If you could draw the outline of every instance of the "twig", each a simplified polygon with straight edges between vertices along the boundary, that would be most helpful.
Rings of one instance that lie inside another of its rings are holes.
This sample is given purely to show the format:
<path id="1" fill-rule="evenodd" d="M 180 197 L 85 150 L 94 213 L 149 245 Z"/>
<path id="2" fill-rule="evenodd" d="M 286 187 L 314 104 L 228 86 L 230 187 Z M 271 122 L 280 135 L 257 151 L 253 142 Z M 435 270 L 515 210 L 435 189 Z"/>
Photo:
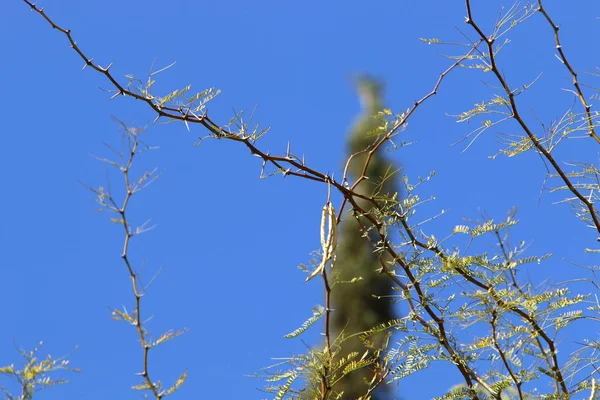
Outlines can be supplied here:
<path id="1" fill-rule="evenodd" d="M 535 147 L 551 164 L 570 191 L 586 206 L 589 211 L 595 227 L 598 233 L 600 233 L 600 221 L 598 217 L 593 203 L 582 194 L 577 189 L 571 182 L 567 175 L 558 164 L 549 151 L 544 148 L 540 141 L 533 133 L 529 127 L 524 121 L 519 112 L 515 98 L 515 92 L 511 90 L 506 80 L 502 75 L 497 65 L 493 46 L 494 42 L 494 38 L 488 37 L 474 21 L 472 15 L 470 0 L 466 0 L 466 6 L 467 14 L 466 23 L 472 27 L 486 44 L 489 54 L 490 68 L 501 85 L 508 98 L 513 117 L 525 132 Z"/>
<path id="2" fill-rule="evenodd" d="M 586 113 L 586 121 L 588 125 L 588 134 L 600 144 L 600 137 L 596 134 L 592 116 L 591 113 L 591 105 L 587 103 L 584 95 L 579 83 L 578 76 L 577 74 L 567 59 L 560 41 L 559 32 L 560 27 L 555 24 L 543 6 L 542 0 L 538 0 L 538 10 L 544 17 L 553 30 L 555 40 L 556 48 L 560 56 L 562 62 L 568 70 L 572 77 L 574 88 L 575 86 L 576 93 Z"/>

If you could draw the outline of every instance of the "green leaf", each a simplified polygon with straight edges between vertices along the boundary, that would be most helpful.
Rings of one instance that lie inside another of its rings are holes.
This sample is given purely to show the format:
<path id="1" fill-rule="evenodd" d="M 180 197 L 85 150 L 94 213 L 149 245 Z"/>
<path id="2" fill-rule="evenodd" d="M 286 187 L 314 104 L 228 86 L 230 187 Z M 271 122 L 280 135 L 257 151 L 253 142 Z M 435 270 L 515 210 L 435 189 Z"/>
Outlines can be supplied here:
<path id="1" fill-rule="evenodd" d="M 185 333 L 187 331 L 185 330 L 173 331 L 171 330 L 166 332 L 162 335 L 155 341 L 150 345 L 153 346 L 157 346 L 167 341 L 175 338 Z"/>
<path id="2" fill-rule="evenodd" d="M 0 374 L 13 374 L 15 373 L 13 364 L 8 366 L 0 367 Z"/>
<path id="3" fill-rule="evenodd" d="M 299 375 L 295 370 L 294 372 L 288 379 L 285 384 L 281 387 L 276 396 L 274 400 L 281 400 L 283 399 L 285 395 L 289 390 L 291 386 L 296 379 Z"/>
<path id="4" fill-rule="evenodd" d="M 287 338 L 293 338 L 298 336 L 304 332 L 312 325 L 323 315 L 325 311 L 324 307 L 319 305 L 313 308 L 313 315 L 302 324 L 299 328 L 288 334 L 283 337 Z"/>
<path id="5" fill-rule="evenodd" d="M 144 383 L 137 385 L 132 386 L 131 388 L 134 390 L 147 390 L 151 388 L 151 387 L 148 382 L 144 382 Z"/>
<path id="6" fill-rule="evenodd" d="M 187 377 L 187 370 L 185 370 L 173 386 L 163 393 L 163 397 L 171 394 L 178 390 L 185 381 L 186 381 Z"/>

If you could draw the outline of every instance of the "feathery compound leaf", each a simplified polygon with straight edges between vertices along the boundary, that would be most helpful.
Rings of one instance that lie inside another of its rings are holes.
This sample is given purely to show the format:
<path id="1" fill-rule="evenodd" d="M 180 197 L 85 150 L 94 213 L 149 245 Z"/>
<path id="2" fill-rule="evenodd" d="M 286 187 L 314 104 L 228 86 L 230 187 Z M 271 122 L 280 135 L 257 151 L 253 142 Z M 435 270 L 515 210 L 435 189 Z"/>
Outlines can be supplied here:
<path id="1" fill-rule="evenodd" d="M 570 323 L 575 321 L 581 318 L 583 314 L 583 310 L 573 310 L 575 311 L 570 311 L 557 316 L 554 320 L 555 325 L 555 329 L 558 330 L 562 329 L 569 325 Z"/>
<path id="2" fill-rule="evenodd" d="M 391 329 L 399 330 L 404 332 L 408 331 L 405 317 L 401 319 L 396 319 L 385 322 L 378 325 L 368 330 L 361 334 L 361 337 L 365 338 L 374 335 L 378 333 L 387 331 Z"/>
<path id="3" fill-rule="evenodd" d="M 490 347 L 493 345 L 493 341 L 492 337 L 489 336 L 478 339 L 476 342 L 465 347 L 467 351 L 471 351 L 480 350 L 485 348 Z"/>
<path id="4" fill-rule="evenodd" d="M 287 393 L 288 393 L 291 386 L 296 379 L 299 375 L 295 370 L 283 386 L 281 386 L 274 400 L 282 400 Z"/>
<path id="5" fill-rule="evenodd" d="M 112 311 L 113 319 L 127 322 L 131 323 L 135 323 L 135 319 L 131 316 L 128 314 L 127 310 L 121 311 L 116 309 Z"/>
<path id="6" fill-rule="evenodd" d="M 183 95 L 191 89 L 191 85 L 189 85 L 184 88 L 180 90 L 175 90 L 170 94 L 160 99 L 159 103 L 159 107 Z"/>
<path id="7" fill-rule="evenodd" d="M 471 229 L 470 233 L 473 238 L 486 234 L 486 233 L 498 231 L 517 224 L 519 222 L 511 219 L 504 222 L 498 224 L 494 224 L 493 220 L 489 220 L 482 224 Z"/>
<path id="8" fill-rule="evenodd" d="M 143 383 L 138 385 L 136 385 L 132 386 L 131 389 L 136 390 L 147 390 L 151 388 L 149 384 L 146 382 Z"/>
<path id="9" fill-rule="evenodd" d="M 186 369 L 178 379 L 174 385 L 162 394 L 164 396 L 170 395 L 171 394 L 178 390 L 185 381 L 186 381 L 187 377 L 187 371 Z"/>
<path id="10" fill-rule="evenodd" d="M 433 44 L 439 44 L 441 43 L 440 39 L 436 38 L 419 38 L 419 40 L 430 45 Z"/>
<path id="11" fill-rule="evenodd" d="M 185 333 L 187 331 L 185 330 L 173 331 L 171 330 L 166 332 L 162 335 L 155 341 L 151 344 L 152 347 L 157 346 L 165 342 L 181 335 Z"/>
<path id="12" fill-rule="evenodd" d="M 293 338 L 298 336 L 302 334 L 322 316 L 324 315 L 325 308 L 319 305 L 313 308 L 313 315 L 302 324 L 299 328 L 288 334 L 283 337 L 287 338 Z"/>
<path id="13" fill-rule="evenodd" d="M 332 370 L 335 371 L 342 367 L 343 367 L 349 362 L 355 358 L 359 355 L 359 353 L 355 351 L 356 352 L 351 352 L 344 357 L 342 357 L 336 361 L 332 367 Z"/>
<path id="14" fill-rule="evenodd" d="M 550 253 L 540 257 L 534 256 L 527 257 L 519 259 L 514 261 L 515 265 L 515 266 L 520 265 L 536 262 L 539 264 L 541 261 L 546 259 L 552 256 L 552 254 Z"/>
<path id="15" fill-rule="evenodd" d="M 468 398 L 473 398 L 473 389 L 469 389 L 469 387 L 464 384 L 460 384 L 454 386 L 447 392 L 442 396 L 433 398 L 432 400 L 448 400 L 453 399 L 462 400 Z M 475 387 L 474 389 L 482 395 L 481 397 L 475 397 L 477 398 L 486 399 L 489 397 L 484 397 L 486 393 L 479 390 Z"/>
<path id="16" fill-rule="evenodd" d="M 213 99 L 222 92 L 218 89 L 214 93 L 211 88 L 211 92 L 204 96 L 194 110 L 196 112 L 201 111 L 205 108 L 206 104 L 207 103 Z"/>
<path id="17" fill-rule="evenodd" d="M 186 100 L 188 103 L 192 103 L 200 99 L 201 98 L 206 96 L 212 93 L 214 89 L 215 88 L 210 88 L 199 92 L 194 95 Z"/>
<path id="18" fill-rule="evenodd" d="M 355 371 L 375 363 L 376 359 L 372 358 L 367 358 L 357 361 L 353 361 L 351 362 L 344 368 L 343 373 L 344 376 L 350 373 L 351 372 Z"/>
<path id="19" fill-rule="evenodd" d="M 15 373 L 13 364 L 8 366 L 0 367 L 0 374 L 11 374 L 11 375 Z"/>
<path id="20" fill-rule="evenodd" d="M 289 370 L 284 372 L 275 374 L 265 379 L 266 382 L 276 382 L 281 381 L 285 379 L 286 380 L 295 373 L 295 370 Z M 281 363 L 278 363 L 276 366 L 284 365 L 285 364 L 289 364 L 290 359 Z M 273 368 L 274 366 L 270 366 L 265 368 L 263 369 L 266 369 Z M 295 360 L 293 361 L 297 361 L 299 360 Z"/>
<path id="21" fill-rule="evenodd" d="M 585 300 L 589 297 L 590 297 L 589 293 L 588 295 L 577 294 L 577 295 L 571 298 L 563 298 L 553 302 L 549 304 L 548 308 L 552 310 L 556 310 L 577 304 Z"/>
<path id="22" fill-rule="evenodd" d="M 469 227 L 465 225 L 458 225 L 454 228 L 453 233 L 462 233 L 469 234 L 470 232 L 470 227 Z"/>

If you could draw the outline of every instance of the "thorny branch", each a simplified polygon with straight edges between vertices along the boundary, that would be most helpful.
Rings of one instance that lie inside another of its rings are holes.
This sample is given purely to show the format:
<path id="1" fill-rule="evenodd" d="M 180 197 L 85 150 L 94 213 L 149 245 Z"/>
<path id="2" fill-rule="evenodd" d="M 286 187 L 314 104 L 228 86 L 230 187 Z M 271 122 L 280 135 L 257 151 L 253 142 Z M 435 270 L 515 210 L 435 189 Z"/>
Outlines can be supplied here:
<path id="1" fill-rule="evenodd" d="M 565 172 L 564 172 L 550 152 L 544 147 L 540 141 L 525 122 L 521 116 L 515 100 L 515 91 L 511 89 L 503 75 L 501 73 L 497 65 L 493 46 L 495 42 L 495 38 L 485 34 L 473 18 L 470 0 L 466 0 L 466 8 L 467 14 L 466 23 L 470 25 L 476 32 L 481 40 L 485 42 L 489 56 L 490 68 L 508 97 L 512 114 L 512 118 L 516 120 L 519 125 L 525 132 L 535 147 L 550 163 L 568 188 L 587 208 L 593 221 L 593 223 L 598 233 L 600 233 L 600 222 L 593 202 L 587 199 L 572 183 Z"/>
<path id="2" fill-rule="evenodd" d="M 432 306 L 427 303 L 423 289 L 421 287 L 421 283 L 413 273 L 410 268 L 391 246 L 385 237 L 384 246 L 386 250 L 393 258 L 396 264 L 400 266 L 409 280 L 408 284 L 403 282 L 392 269 L 391 271 L 385 260 L 380 255 L 378 259 L 384 273 L 396 284 L 402 289 L 405 298 L 409 306 L 411 313 L 420 325 L 428 332 L 435 336 L 438 341 L 449 355 L 451 359 L 463 377 L 469 389 L 470 393 L 472 399 L 478 399 L 477 395 L 473 388 L 474 381 L 482 382 L 484 386 L 487 386 L 476 374 L 469 366 L 465 364 L 454 347 L 446 329 L 445 320 L 435 312 Z M 431 325 L 427 320 L 420 315 L 414 302 L 411 292 L 412 287 L 416 293 L 419 303 L 434 322 L 436 326 Z M 386 236 L 381 234 L 381 230 L 382 224 L 367 216 L 367 219 L 377 228 L 380 238 Z M 370 241 L 372 246 L 377 246 L 369 238 L 367 234 L 369 228 L 357 218 L 366 238 Z M 352 204 L 355 217 L 359 215 L 366 216 L 358 204 Z"/>
<path id="3" fill-rule="evenodd" d="M 353 195 L 357 195 L 356 189 L 363 180 L 368 179 L 366 174 L 373 156 L 378 149 L 385 143 L 391 139 L 395 132 L 406 124 L 411 115 L 415 112 L 417 108 L 427 100 L 436 94 L 444 78 L 454 69 L 471 56 L 472 52 L 481 44 L 482 40 L 472 45 L 471 49 L 464 55 L 458 59 L 444 71 L 440 75 L 432 90 L 420 99 L 415 102 L 411 108 L 402 116 L 387 133 L 376 138 L 372 144 L 363 150 L 353 154 L 349 157 L 345 164 L 342 182 L 346 182 L 348 168 L 353 158 L 363 153 L 368 152 L 367 156 L 360 175 L 349 189 Z M 346 197 L 343 201 L 338 214 L 338 221 L 343 212 L 346 202 Z"/>
<path id="4" fill-rule="evenodd" d="M 358 210 L 360 210 L 353 198 L 360 198 L 368 201 L 379 207 L 377 201 L 354 190 L 360 182 L 367 178 L 366 171 L 373 155 L 385 142 L 389 141 L 395 132 L 406 123 L 420 105 L 436 94 L 444 78 L 462 62 L 470 56 L 479 43 L 475 44 L 466 54 L 458 59 L 440 75 L 432 90 L 416 102 L 388 132 L 380 137 L 367 149 L 368 155 L 364 165 L 362 174 L 350 188 L 335 180 L 331 177 L 309 167 L 295 158 L 288 156 L 276 156 L 265 153 L 256 147 L 250 137 L 239 134 L 222 128 L 210 119 L 206 113 L 200 116 L 187 112 L 180 108 L 160 106 L 154 103 L 152 98 L 145 97 L 126 88 L 115 79 L 110 72 L 110 66 L 102 67 L 86 56 L 76 43 L 73 38 L 70 30 L 62 28 L 52 21 L 43 10 L 28 0 L 24 0 L 32 9 L 40 14 L 53 28 L 58 30 L 65 35 L 76 53 L 84 60 L 85 65 L 104 75 L 114 86 L 117 90 L 117 95 L 130 96 L 147 104 L 160 116 L 191 123 L 199 123 L 217 137 L 228 139 L 241 142 L 255 155 L 287 174 L 329 184 L 341 192 L 344 198 L 338 214 L 336 223 L 340 222 L 344 206 L 348 200 Z M 330 313 L 329 300 L 330 288 L 326 273 L 322 275 L 326 288 L 326 328 L 325 335 L 328 342 L 330 337 L 328 321 Z M 472 373 L 463 372 L 470 387 Z M 297 169 L 297 172 L 284 167 L 285 163 Z M 324 381 L 325 393 L 329 389 L 327 383 Z M 415 287 L 420 287 L 413 276 Z M 398 255 L 394 253 L 393 257 L 398 261 Z M 454 354 L 453 359 L 458 362 L 458 357 Z M 401 281 L 393 277 L 397 284 Z M 407 264 L 403 266 L 408 270 Z M 325 346 L 330 350 L 330 345 Z M 132 274 L 132 280 L 136 276 Z M 461 369 L 461 363 L 457 363 Z"/>
<path id="5" fill-rule="evenodd" d="M 337 223 L 339 223 L 346 202 L 350 203 L 355 213 L 365 217 L 375 228 L 380 240 L 379 246 L 383 247 L 405 274 L 408 284 L 402 281 L 381 257 L 382 271 L 406 293 L 415 292 L 416 300 L 411 294 L 406 295 L 406 299 L 418 322 L 430 332 L 434 334 L 462 375 L 470 391 L 470 396 L 474 399 L 478 398 L 473 388 L 476 382 L 492 394 L 493 390 L 465 361 L 453 346 L 443 318 L 428 304 L 420 281 L 413 273 L 409 265 L 390 243 L 383 222 L 374 217 L 368 210 L 358 204 L 356 198 L 365 200 L 375 209 L 383 211 L 383 206 L 373 197 L 363 195 L 355 191 L 358 184 L 367 178 L 366 172 L 373 154 L 385 143 L 390 140 L 394 133 L 406 123 L 408 119 L 420 105 L 436 93 L 445 76 L 467 58 L 481 43 L 485 42 L 489 55 L 492 70 L 509 98 L 513 117 L 526 133 L 539 152 L 550 162 L 569 189 L 589 210 L 596 228 L 600 234 L 600 224 L 593 204 L 584 197 L 573 185 L 548 150 L 546 150 L 521 117 L 515 101 L 515 93 L 510 88 L 497 67 L 493 49 L 494 39 L 486 36 L 473 19 L 469 0 L 465 0 L 468 14 L 467 22 L 480 35 L 480 40 L 472 46 L 469 52 L 459 59 L 440 75 L 432 91 L 416 102 L 390 130 L 376 139 L 373 144 L 363 151 L 368 153 L 361 175 L 351 186 L 344 185 L 349 159 L 346 165 L 343 182 L 337 182 L 331 177 L 309 167 L 303 162 L 289 156 L 273 156 L 258 149 L 250 137 L 241 133 L 222 128 L 210 119 L 206 113 L 199 116 L 182 108 L 168 107 L 154 103 L 152 98 L 142 96 L 123 87 L 110 73 L 110 65 L 104 68 L 95 63 L 84 55 L 71 36 L 71 32 L 56 25 L 43 11 L 28 0 L 24 0 L 33 10 L 37 12 L 54 28 L 65 34 L 72 47 L 84 61 L 86 65 L 103 74 L 117 88 L 117 95 L 128 95 L 147 104 L 157 113 L 158 117 L 165 117 L 186 122 L 200 124 L 217 137 L 242 142 L 253 154 L 287 174 L 329 184 L 337 189 L 343 196 L 343 202 L 338 214 Z M 568 396 L 568 391 L 559 366 L 555 343 L 538 323 L 535 317 L 517 306 L 505 302 L 495 288 L 478 279 L 460 266 L 455 266 L 455 271 L 467 281 L 490 294 L 499 308 L 506 309 L 525 320 L 532 327 L 532 335 L 540 337 L 546 345 L 552 362 L 552 370 L 559 384 L 562 395 Z M 431 252 L 443 261 L 448 261 L 448 256 L 436 245 L 427 244 L 419 240 L 408 223 L 404 214 L 396 211 L 394 216 L 399 220 L 412 245 L 425 251 Z M 574 83 L 588 114 L 588 123 L 591 123 L 589 109 L 583 98 L 575 75 L 559 46 L 559 51 L 564 62 L 574 78 Z M 435 324 L 435 327 L 416 312 L 415 299 Z M 326 322 L 329 316 L 328 297 L 330 290 L 326 274 L 323 274 L 326 291 Z M 556 26 L 543 10 L 540 2 L 540 8 L 555 30 L 557 43 L 559 43 Z M 323 396 L 330 389 L 325 378 Z M 132 280 L 135 286 L 135 275 L 128 264 Z M 597 140 L 592 125 L 590 125 L 590 135 Z M 520 394 L 520 385 L 515 381 Z M 287 166 L 294 167 L 295 171 L 290 170 Z M 328 327 L 325 336 L 329 337 Z M 146 372 L 145 378 L 150 382 Z"/>
<path id="6" fill-rule="evenodd" d="M 435 336 L 463 377 L 469 389 L 471 398 L 475 400 L 479 398 L 473 388 L 474 382 L 478 382 L 491 393 L 491 389 L 475 372 L 470 366 L 466 364 L 456 349 L 452 345 L 452 341 L 447 331 L 444 319 L 436 313 L 434 309 L 428 302 L 420 281 L 414 274 L 410 267 L 394 249 L 388 239 L 387 235 L 384 231 L 384 225 L 351 199 L 349 199 L 356 215 L 360 215 L 366 218 L 376 229 L 382 244 L 387 253 L 391 256 L 395 263 L 400 266 L 408 279 L 409 283 L 405 284 L 394 271 L 390 269 L 383 258 L 379 257 L 380 264 L 384 273 L 403 290 L 413 316 L 425 330 Z M 411 288 L 415 291 L 420 305 L 434 322 L 436 326 L 433 326 L 419 314 L 412 300 Z M 431 249 L 425 245 L 415 239 L 414 244 L 425 249 Z M 367 232 L 369 228 L 359 221 L 363 232 Z M 436 255 L 444 257 L 440 249 L 433 249 Z M 413 236 L 412 229 L 408 227 L 408 234 Z M 378 203 L 374 200 L 374 206 L 379 207 Z M 369 241 L 369 235 L 364 235 Z M 377 245 L 371 242 L 374 247 Z"/>
<path id="7" fill-rule="evenodd" d="M 506 355 L 504 351 L 501 347 L 498 341 L 497 322 L 498 314 L 496 310 L 492 310 L 491 314 L 492 316 L 490 323 L 492 330 L 492 335 L 493 345 L 496 350 L 500 356 L 503 364 L 510 376 L 513 382 L 517 389 L 519 395 L 519 399 L 523 400 L 524 396 L 522 390 L 522 382 L 516 375 L 509 363 L 507 359 Z"/>
<path id="8" fill-rule="evenodd" d="M 112 219 L 113 221 L 122 225 L 124 229 L 125 234 L 121 256 L 130 277 L 132 290 L 135 300 L 135 308 L 133 320 L 128 314 L 118 311 L 114 311 L 115 318 L 130 321 L 135 327 L 139 337 L 140 344 L 143 350 L 142 371 L 140 374 L 144 380 L 146 388 L 150 390 L 153 396 L 158 400 L 164 397 L 162 392 L 157 385 L 151 379 L 148 366 L 149 352 L 152 346 L 147 339 L 147 334 L 142 317 L 142 313 L 141 300 L 143 296 L 143 290 L 140 286 L 139 274 L 132 267 L 128 253 L 130 243 L 132 238 L 136 233 L 132 228 L 127 218 L 127 214 L 128 206 L 133 195 L 137 192 L 136 185 L 131 183 L 130 178 L 131 167 L 136 156 L 139 152 L 139 142 L 135 134 L 126 129 L 124 134 L 128 144 L 128 152 L 124 162 L 120 169 L 124 177 L 125 196 L 121 205 L 118 205 L 110 192 L 106 192 L 102 189 L 98 190 L 92 189 L 92 191 L 98 195 L 100 204 L 106 207 L 110 210 L 118 214 L 119 219 Z"/>
<path id="9" fill-rule="evenodd" d="M 364 166 L 362 176 L 349 188 L 329 176 L 309 167 L 305 163 L 290 155 L 282 156 L 271 155 L 262 151 L 255 146 L 252 139 L 242 133 L 224 129 L 209 118 L 207 112 L 199 116 L 187 110 L 159 105 L 153 102 L 153 98 L 145 97 L 124 87 L 110 73 L 111 64 L 106 67 L 102 67 L 98 64 L 93 62 L 93 58 L 88 58 L 78 46 L 74 40 L 70 30 L 60 27 L 48 17 L 44 10 L 28 0 L 22 0 L 44 18 L 51 26 L 64 34 L 70 43 L 72 48 L 84 61 L 85 65 L 104 75 L 113 85 L 117 91 L 117 95 L 129 96 L 147 103 L 159 116 L 190 123 L 197 123 L 203 126 L 216 137 L 241 142 L 250 150 L 251 154 L 258 156 L 265 162 L 269 163 L 286 175 L 296 176 L 324 183 L 329 183 L 341 192 L 345 197 L 352 196 L 368 200 L 370 199 L 354 190 L 359 183 L 366 178 L 365 174 L 373 154 L 379 148 L 402 126 L 406 124 L 408 119 L 420 105 L 435 94 L 447 74 L 467 59 L 480 42 L 475 44 L 468 53 L 461 57 L 440 75 L 432 91 L 416 102 L 406 113 L 386 134 L 381 136 L 369 149 L 364 150 L 370 152 Z M 338 223 L 343 209 L 343 205 L 338 212 Z M 288 165 L 297 169 L 295 172 L 283 165 Z"/>
<path id="10" fill-rule="evenodd" d="M 588 127 L 588 134 L 600 144 L 600 139 L 596 133 L 591 112 L 591 106 L 587 103 L 579 82 L 577 74 L 567 59 L 560 41 L 559 32 L 559 26 L 555 24 L 545 9 L 542 3 L 542 0 L 538 0 L 538 10 L 544 17 L 548 23 L 553 29 L 556 47 L 562 62 L 568 70 L 572 77 L 574 88 L 575 86 L 576 93 L 586 113 L 586 120 Z"/>
<path id="11" fill-rule="evenodd" d="M 497 228 L 494 233 L 498 241 L 498 245 L 504 258 L 504 263 L 506 267 L 513 261 L 509 253 L 506 248 L 505 239 L 501 236 L 500 232 Z M 552 360 L 549 356 L 544 347 L 542 341 L 541 343 L 540 337 L 536 335 L 534 338 L 535 343 L 540 350 L 543 359 L 549 369 L 552 370 Z M 525 293 L 522 287 L 517 283 L 515 271 L 511 269 L 509 273 L 512 287 L 522 296 L 525 297 Z M 554 383 L 557 391 L 559 391 L 558 381 Z M 521 392 L 521 388 L 522 387 L 518 386 L 519 392 Z"/>

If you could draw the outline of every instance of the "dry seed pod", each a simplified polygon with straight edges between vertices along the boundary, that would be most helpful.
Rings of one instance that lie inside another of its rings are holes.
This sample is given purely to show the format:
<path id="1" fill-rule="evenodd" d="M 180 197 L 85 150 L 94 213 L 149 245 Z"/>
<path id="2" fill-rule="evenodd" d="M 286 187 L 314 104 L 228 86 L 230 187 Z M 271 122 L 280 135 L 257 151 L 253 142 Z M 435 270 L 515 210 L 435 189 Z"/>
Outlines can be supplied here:
<path id="1" fill-rule="evenodd" d="M 321 235 L 322 257 L 321 263 L 319 265 L 306 280 L 307 282 L 323 272 L 328 262 L 335 260 L 335 255 L 334 255 L 337 244 L 337 227 L 335 209 L 330 201 L 328 201 L 322 210 L 320 231 Z"/>

